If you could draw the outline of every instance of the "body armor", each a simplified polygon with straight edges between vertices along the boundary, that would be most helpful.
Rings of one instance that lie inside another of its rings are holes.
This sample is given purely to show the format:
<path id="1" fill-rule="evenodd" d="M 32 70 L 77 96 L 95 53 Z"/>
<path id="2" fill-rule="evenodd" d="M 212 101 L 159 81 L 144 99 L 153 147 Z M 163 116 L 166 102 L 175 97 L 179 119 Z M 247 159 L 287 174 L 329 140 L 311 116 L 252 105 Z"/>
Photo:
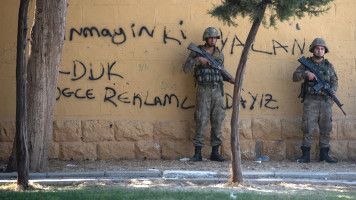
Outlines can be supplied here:
<path id="1" fill-rule="evenodd" d="M 329 63 L 327 59 L 325 59 L 320 63 L 313 62 L 311 58 L 308 58 L 309 63 L 311 63 L 315 69 L 319 71 L 319 72 L 323 77 L 323 78 L 328 85 L 330 82 L 330 77 L 331 71 L 330 73 L 331 68 L 331 64 Z M 317 81 L 315 80 L 311 80 L 313 81 L 305 80 L 307 81 L 303 84 L 307 84 L 306 90 L 306 94 L 313 95 L 320 95 L 324 96 L 328 94 L 327 93 L 323 88 L 318 91 L 316 91 L 312 88 L 317 84 Z M 330 85 L 329 86 L 330 88 Z"/>

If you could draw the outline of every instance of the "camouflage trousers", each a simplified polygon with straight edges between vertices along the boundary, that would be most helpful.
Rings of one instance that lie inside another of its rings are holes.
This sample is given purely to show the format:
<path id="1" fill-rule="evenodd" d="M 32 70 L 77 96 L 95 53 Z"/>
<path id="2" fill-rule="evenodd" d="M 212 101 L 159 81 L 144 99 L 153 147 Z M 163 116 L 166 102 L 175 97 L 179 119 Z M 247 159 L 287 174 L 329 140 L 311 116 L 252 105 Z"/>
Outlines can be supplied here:
<path id="1" fill-rule="evenodd" d="M 220 86 L 218 85 L 210 86 L 198 85 L 196 96 L 196 109 L 194 117 L 196 124 L 196 131 L 195 136 L 192 141 L 195 146 L 204 146 L 204 137 L 205 129 L 210 119 L 211 127 L 211 131 L 210 142 L 211 146 L 222 145 L 222 134 L 221 130 L 223 121 L 225 117 L 225 109 L 223 103 L 223 97 L 221 93 Z"/>
<path id="2" fill-rule="evenodd" d="M 319 139 L 319 147 L 324 148 L 329 147 L 330 137 L 330 133 L 332 129 L 332 108 L 333 102 L 330 98 L 326 96 L 314 95 L 307 95 L 304 102 L 302 126 L 303 134 L 303 141 L 302 145 L 310 148 L 313 144 L 313 135 L 316 124 L 318 124 L 320 132 Z"/>

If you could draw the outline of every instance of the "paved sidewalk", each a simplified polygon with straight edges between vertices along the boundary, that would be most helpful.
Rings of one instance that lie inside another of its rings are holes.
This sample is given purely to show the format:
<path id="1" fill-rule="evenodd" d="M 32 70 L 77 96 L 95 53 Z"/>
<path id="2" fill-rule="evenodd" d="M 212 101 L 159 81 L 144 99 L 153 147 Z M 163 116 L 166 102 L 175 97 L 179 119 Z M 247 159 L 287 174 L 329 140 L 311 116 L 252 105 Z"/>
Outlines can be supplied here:
<path id="1" fill-rule="evenodd" d="M 93 182 L 122 182 L 135 180 L 136 181 L 145 181 L 149 180 L 154 181 L 176 182 L 178 181 L 200 183 L 198 182 L 211 183 L 223 183 L 228 181 L 230 177 L 230 172 L 198 171 L 168 170 L 161 171 L 153 169 L 154 170 L 134 171 L 98 171 L 76 172 L 59 172 L 37 173 L 30 173 L 30 182 L 39 183 L 45 185 L 69 185 L 74 183 Z M 284 171 L 276 172 L 263 171 L 261 172 L 243 172 L 244 181 L 258 184 L 279 183 L 283 182 L 287 183 L 306 184 L 319 184 L 342 185 L 349 185 L 356 186 L 356 172 L 282 172 Z M 17 173 L 0 173 L 0 184 L 16 182 Z"/>

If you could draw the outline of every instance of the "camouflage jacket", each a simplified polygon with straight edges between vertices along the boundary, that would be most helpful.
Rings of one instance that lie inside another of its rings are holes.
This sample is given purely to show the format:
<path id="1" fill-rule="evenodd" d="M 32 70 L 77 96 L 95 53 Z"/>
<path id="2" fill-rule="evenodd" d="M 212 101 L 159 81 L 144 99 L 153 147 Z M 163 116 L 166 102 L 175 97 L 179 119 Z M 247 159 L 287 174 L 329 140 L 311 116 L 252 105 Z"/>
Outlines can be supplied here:
<path id="1" fill-rule="evenodd" d="M 213 69 L 210 67 L 206 65 L 206 66 L 201 65 L 201 64 L 198 59 L 200 55 L 197 53 L 193 51 L 192 50 L 184 65 L 183 66 L 183 70 L 186 74 L 194 70 L 194 75 L 196 83 L 200 84 L 201 83 L 218 83 L 223 81 L 220 71 Z M 221 64 L 221 66 L 223 66 L 224 60 L 224 56 L 222 52 L 216 46 L 214 51 L 213 56 L 217 62 Z M 205 51 L 205 46 L 199 44 L 198 48 Z M 224 80 L 224 81 L 228 81 L 229 80 Z"/>
<path id="2" fill-rule="evenodd" d="M 330 87 L 332 91 L 336 92 L 338 88 L 338 78 L 334 69 L 333 65 L 326 59 L 319 63 L 316 62 L 309 57 L 308 59 L 307 59 L 312 66 L 317 70 L 318 70 L 323 77 L 325 81 Z M 307 71 L 309 71 L 304 65 L 300 65 L 295 71 L 293 74 L 293 81 L 296 82 L 303 80 L 306 81 L 303 83 L 308 85 L 307 90 L 307 94 L 320 94 L 324 95 L 326 91 L 323 91 L 323 89 L 318 92 L 314 91 L 312 87 L 316 84 L 318 83 L 314 80 L 309 81 L 307 77 Z"/>

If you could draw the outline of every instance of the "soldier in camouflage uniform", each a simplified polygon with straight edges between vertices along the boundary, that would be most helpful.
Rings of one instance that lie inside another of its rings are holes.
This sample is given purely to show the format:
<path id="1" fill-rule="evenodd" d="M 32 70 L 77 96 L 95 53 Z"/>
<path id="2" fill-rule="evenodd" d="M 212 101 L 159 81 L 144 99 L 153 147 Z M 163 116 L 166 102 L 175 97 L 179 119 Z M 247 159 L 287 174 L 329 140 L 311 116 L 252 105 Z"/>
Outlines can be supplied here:
<path id="1" fill-rule="evenodd" d="M 319 161 L 325 161 L 329 163 L 336 163 L 339 161 L 330 158 L 328 154 L 330 147 L 329 143 L 330 139 L 330 133 L 332 129 L 332 109 L 333 101 L 327 94 L 323 87 L 320 91 L 314 91 L 313 86 L 317 84 L 315 75 L 302 65 L 300 65 L 293 74 L 293 81 L 296 82 L 304 80 L 301 93 L 304 97 L 303 101 L 304 105 L 303 110 L 302 128 L 303 134 L 303 140 L 301 148 L 302 152 L 302 156 L 297 161 L 301 163 L 310 163 L 310 150 L 313 143 L 313 134 L 316 124 L 318 124 L 320 131 L 319 142 L 320 154 Z M 317 70 L 319 70 L 325 81 L 330 87 L 333 92 L 336 93 L 338 86 L 338 79 L 333 66 L 327 59 L 324 59 L 324 54 L 330 52 L 323 38 L 317 38 L 311 43 L 309 51 L 314 55 L 306 60 Z"/>
<path id="2" fill-rule="evenodd" d="M 194 117 L 196 124 L 196 131 L 195 136 L 193 139 L 193 143 L 195 146 L 195 154 L 191 159 L 191 161 L 202 161 L 201 149 L 204 145 L 204 134 L 206 126 L 210 118 L 211 126 L 211 132 L 210 143 L 212 147 L 212 152 L 210 158 L 210 160 L 223 162 L 227 160 L 218 153 L 219 147 L 222 143 L 222 134 L 221 130 L 223 121 L 225 117 L 225 109 L 223 105 L 223 97 L 224 93 L 223 88 L 223 81 L 228 81 L 233 84 L 234 82 L 234 78 L 230 80 L 223 80 L 223 76 L 221 75 L 220 71 L 209 67 L 209 62 L 206 58 L 199 56 L 196 52 L 192 51 L 183 67 L 183 72 L 188 73 L 194 70 L 195 82 L 197 86 L 196 97 L 196 109 Z M 209 53 L 223 66 L 224 59 L 224 55 L 215 45 L 220 36 L 217 30 L 212 27 L 208 27 L 203 34 L 203 41 L 205 41 L 205 45 L 200 45 L 197 47 Z"/>

